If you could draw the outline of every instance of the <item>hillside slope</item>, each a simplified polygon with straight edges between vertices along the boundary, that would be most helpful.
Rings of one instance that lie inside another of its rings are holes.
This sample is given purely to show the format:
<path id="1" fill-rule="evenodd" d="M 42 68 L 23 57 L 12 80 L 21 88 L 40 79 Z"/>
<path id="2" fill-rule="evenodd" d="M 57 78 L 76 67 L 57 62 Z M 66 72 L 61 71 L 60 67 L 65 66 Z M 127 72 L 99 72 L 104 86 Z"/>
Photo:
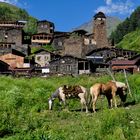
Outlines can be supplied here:
<path id="1" fill-rule="evenodd" d="M 140 29 L 137 30 L 132 32 L 124 36 L 122 41 L 118 44 L 117 43 L 116 47 L 126 49 L 132 50 L 140 52 Z"/>
<path id="2" fill-rule="evenodd" d="M 118 18 L 116 17 L 107 17 L 107 33 L 108 37 L 109 37 L 112 31 L 115 30 L 116 26 L 122 21 Z M 87 31 L 88 33 L 92 33 L 93 31 L 93 20 L 88 21 L 90 22 L 85 23 L 80 26 L 75 28 L 74 30 L 83 29 Z"/>
<path id="3" fill-rule="evenodd" d="M 1 2 L 0 3 L 0 13 L 1 17 L 0 15 L 0 20 L 15 20 L 13 21 L 18 20 L 27 20 L 29 16 L 29 14 L 23 9 L 21 9 L 13 5 L 7 3 Z"/>
<path id="4" fill-rule="evenodd" d="M 116 30 L 111 33 L 110 39 L 116 44 L 120 43 L 121 40 L 122 42 L 123 37 L 129 33 L 130 33 L 137 30 L 137 28 L 140 28 L 140 6 L 138 7 L 131 13 L 130 17 L 128 17 L 121 23 L 117 26 Z"/>
<path id="5" fill-rule="evenodd" d="M 15 6 L 4 2 L 0 2 L 0 20 L 5 21 L 14 21 L 23 20 L 27 21 L 27 24 L 24 29 L 25 32 L 28 33 L 32 34 L 36 32 L 36 23 L 37 19 L 29 15 L 27 11 L 23 9 L 19 8 Z"/>

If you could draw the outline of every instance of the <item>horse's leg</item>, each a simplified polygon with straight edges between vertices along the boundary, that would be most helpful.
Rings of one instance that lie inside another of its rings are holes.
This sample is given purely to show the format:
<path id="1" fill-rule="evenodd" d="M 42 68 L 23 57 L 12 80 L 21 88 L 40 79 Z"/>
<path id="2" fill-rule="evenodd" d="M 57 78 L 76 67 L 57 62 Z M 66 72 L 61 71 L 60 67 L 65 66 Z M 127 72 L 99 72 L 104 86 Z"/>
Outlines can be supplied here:
<path id="1" fill-rule="evenodd" d="M 96 107 L 96 102 L 98 98 L 98 96 L 95 96 L 93 100 L 93 96 L 92 95 L 93 105 L 93 111 L 95 114 L 96 110 L 95 111 Z"/>
<path id="2" fill-rule="evenodd" d="M 93 89 L 90 91 L 91 96 L 92 94 L 93 107 L 93 111 L 95 114 L 96 110 L 96 103 L 99 95 L 101 94 L 100 91 L 101 90 L 100 87 L 97 87 Z"/>
<path id="3" fill-rule="evenodd" d="M 113 99 L 111 97 L 110 102 L 110 107 L 113 108 Z"/>
<path id="4" fill-rule="evenodd" d="M 108 107 L 111 108 L 112 108 L 112 98 L 110 96 L 106 96 L 108 101 Z"/>

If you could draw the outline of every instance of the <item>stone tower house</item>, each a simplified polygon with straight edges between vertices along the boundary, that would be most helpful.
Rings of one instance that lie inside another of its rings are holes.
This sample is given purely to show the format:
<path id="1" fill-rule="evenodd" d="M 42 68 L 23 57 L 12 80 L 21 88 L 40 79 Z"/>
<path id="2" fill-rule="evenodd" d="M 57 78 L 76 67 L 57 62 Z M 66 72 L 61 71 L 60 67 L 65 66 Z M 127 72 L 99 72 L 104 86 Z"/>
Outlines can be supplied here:
<path id="1" fill-rule="evenodd" d="M 54 32 L 54 27 L 55 29 L 54 25 L 55 24 L 51 22 L 46 20 L 41 20 L 43 21 L 38 21 L 37 24 L 37 33 L 42 33 L 53 34 Z"/>
<path id="2" fill-rule="evenodd" d="M 106 32 L 106 17 L 104 13 L 102 12 L 98 12 L 94 17 L 93 33 L 94 39 L 96 43 L 98 49 L 99 48 L 108 47 L 107 30 Z"/>

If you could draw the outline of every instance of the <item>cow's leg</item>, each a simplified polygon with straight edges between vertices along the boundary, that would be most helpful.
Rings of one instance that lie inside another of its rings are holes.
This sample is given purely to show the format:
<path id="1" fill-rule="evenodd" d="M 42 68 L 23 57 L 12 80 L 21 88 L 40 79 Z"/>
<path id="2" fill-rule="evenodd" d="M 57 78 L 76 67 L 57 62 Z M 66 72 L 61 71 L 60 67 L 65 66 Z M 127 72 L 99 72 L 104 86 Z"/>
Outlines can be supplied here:
<path id="1" fill-rule="evenodd" d="M 66 98 L 64 92 L 63 94 L 63 89 L 61 87 L 59 90 L 59 97 L 62 102 L 63 102 L 64 106 L 65 108 L 66 106 Z"/>
<path id="2" fill-rule="evenodd" d="M 88 109 L 85 97 L 85 93 L 79 93 L 78 97 L 79 95 L 80 98 L 81 106 L 81 110 L 82 112 L 85 105 L 86 108 L 86 113 L 88 113 Z"/>

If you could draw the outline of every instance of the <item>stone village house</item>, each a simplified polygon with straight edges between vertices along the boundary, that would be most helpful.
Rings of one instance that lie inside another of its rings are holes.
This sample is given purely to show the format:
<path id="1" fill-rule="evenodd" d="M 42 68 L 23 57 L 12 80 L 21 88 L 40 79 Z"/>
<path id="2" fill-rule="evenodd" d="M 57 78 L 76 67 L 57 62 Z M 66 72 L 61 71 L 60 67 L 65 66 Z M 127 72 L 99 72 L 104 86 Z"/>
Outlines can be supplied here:
<path id="1" fill-rule="evenodd" d="M 58 59 L 52 60 L 50 63 L 50 73 L 55 74 L 74 74 L 74 75 L 86 73 L 87 75 L 90 71 L 89 70 L 89 64 L 87 60 L 85 59 L 77 58 L 72 56 L 64 55 L 66 56 L 61 57 Z"/>

